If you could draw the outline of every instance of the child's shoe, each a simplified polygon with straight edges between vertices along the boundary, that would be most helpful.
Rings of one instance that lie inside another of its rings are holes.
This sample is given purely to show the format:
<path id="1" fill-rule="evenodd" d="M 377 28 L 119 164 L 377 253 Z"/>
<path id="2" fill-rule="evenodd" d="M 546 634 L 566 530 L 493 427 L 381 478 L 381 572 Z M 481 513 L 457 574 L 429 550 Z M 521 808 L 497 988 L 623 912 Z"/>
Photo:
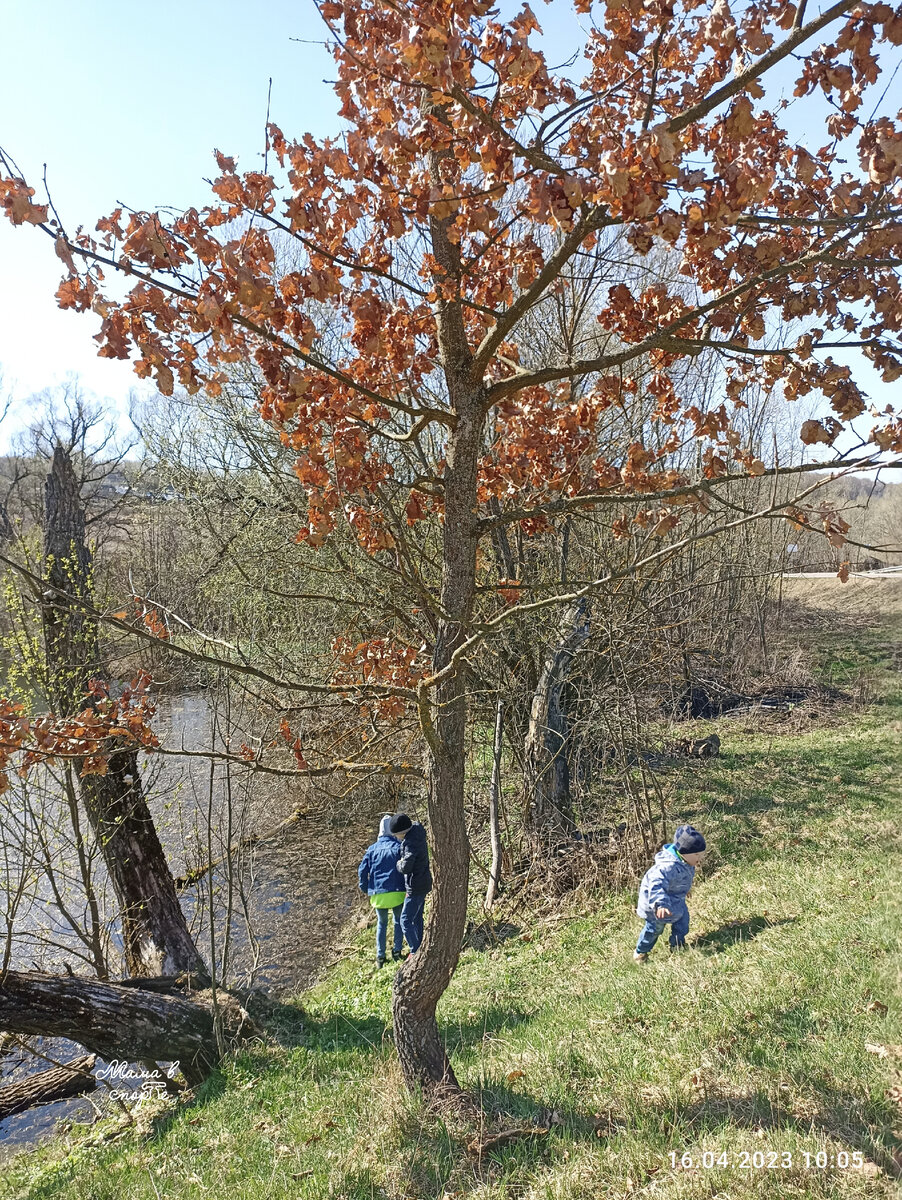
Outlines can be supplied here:
<path id="1" fill-rule="evenodd" d="M 386 962 L 386 957 L 377 957 L 377 969 L 381 969 L 385 966 Z"/>
<path id="2" fill-rule="evenodd" d="M 396 951 L 392 950 L 392 957 L 393 961 L 402 961 L 406 957 L 402 951 Z"/>
<path id="3" fill-rule="evenodd" d="M 644 953 L 636 951 L 633 956 L 633 961 L 637 963 L 643 963 L 647 962 L 648 958 L 648 953 Z"/>

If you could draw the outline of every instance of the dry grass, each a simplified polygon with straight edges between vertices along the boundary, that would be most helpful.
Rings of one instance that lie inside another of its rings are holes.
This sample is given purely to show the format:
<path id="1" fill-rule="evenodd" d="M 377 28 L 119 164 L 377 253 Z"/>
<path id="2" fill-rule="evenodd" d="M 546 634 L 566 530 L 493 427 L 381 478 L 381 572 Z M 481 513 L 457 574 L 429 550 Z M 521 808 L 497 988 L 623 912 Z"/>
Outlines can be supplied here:
<path id="1" fill-rule="evenodd" d="M 834 577 L 809 579 L 799 578 L 785 578 L 782 585 L 784 598 L 817 612 L 854 617 L 866 617 L 869 626 L 893 616 L 902 616 L 902 574 L 894 578 L 875 576 L 853 576 L 844 584 Z"/>

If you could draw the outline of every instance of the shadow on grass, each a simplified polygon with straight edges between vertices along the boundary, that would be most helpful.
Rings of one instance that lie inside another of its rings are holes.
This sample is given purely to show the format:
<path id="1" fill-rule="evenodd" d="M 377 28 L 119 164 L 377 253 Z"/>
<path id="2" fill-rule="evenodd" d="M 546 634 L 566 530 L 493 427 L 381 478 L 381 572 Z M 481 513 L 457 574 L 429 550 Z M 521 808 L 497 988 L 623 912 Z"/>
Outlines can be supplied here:
<path id="1" fill-rule="evenodd" d="M 328 1052 L 344 1052 L 356 1050 L 381 1054 L 387 1049 L 393 1049 L 392 1023 L 375 1016 L 349 1016 L 339 1011 L 313 1016 L 295 1003 L 284 1003 L 267 998 L 264 1009 L 255 1011 L 253 1015 L 269 1036 L 283 1049 L 292 1049 L 303 1046 L 313 1050 Z M 534 1018 L 534 1011 L 512 1004 L 482 1006 L 465 1020 L 441 1025 L 441 1034 L 450 1054 L 519 1027 Z M 272 1060 L 262 1053 L 258 1056 L 250 1048 L 242 1052 L 242 1056 L 260 1057 L 259 1068 L 264 1071 L 272 1068 Z"/>
<path id="2" fill-rule="evenodd" d="M 453 1054 L 465 1048 L 501 1035 L 531 1021 L 535 1015 L 535 1011 L 519 1008 L 511 1004 L 506 1006 L 491 1005 L 481 1010 L 465 1021 L 459 1021 L 446 1027 L 443 1033 L 449 1054 Z"/>
<path id="3" fill-rule="evenodd" d="M 830 815 L 844 813 L 851 821 L 864 821 L 893 805 L 891 790 L 875 788 L 867 773 L 873 767 L 889 768 L 896 748 L 890 738 L 874 750 L 865 738 L 846 745 L 840 741 L 826 748 L 816 747 L 795 755 L 790 763 L 766 750 L 744 753 L 742 766 L 725 758 L 704 782 L 704 792 L 674 813 L 675 820 L 693 822 L 705 833 L 708 820 L 716 820 L 717 829 L 709 859 L 700 870 L 699 879 L 709 879 L 719 862 L 741 858 L 747 862 L 782 861 L 787 855 L 804 854 L 836 836 L 829 823 Z M 679 779 L 678 788 L 685 789 L 687 780 Z M 816 832 L 811 822 L 822 826 Z"/>
<path id="4" fill-rule="evenodd" d="M 782 925 L 793 923 L 799 918 L 770 919 L 762 916 L 758 916 L 747 919 L 731 921 L 696 938 L 691 944 L 693 948 L 700 949 L 709 953 L 719 953 L 738 943 L 750 941 L 766 930 Z"/>
<path id="5" fill-rule="evenodd" d="M 346 1064 L 351 1059 L 370 1068 L 380 1059 L 395 1053 L 391 1024 L 375 1016 L 349 1016 L 337 1011 L 313 1017 L 296 1003 L 285 1003 L 260 995 L 255 999 L 253 1016 L 264 1032 L 279 1048 L 290 1051 L 302 1047 L 323 1058 L 323 1070 L 338 1056 Z M 533 1012 L 494 1004 L 474 1015 L 468 1021 L 442 1026 L 441 1035 L 452 1057 L 466 1048 L 510 1031 L 532 1019 Z M 151 1141 L 159 1141 L 173 1124 L 222 1096 L 229 1085 L 227 1074 L 215 1069 L 197 1090 L 192 1101 L 160 1114 L 149 1123 L 148 1136 Z M 237 1051 L 242 1072 L 260 1080 L 270 1074 L 284 1069 L 284 1063 L 259 1044 L 249 1043 Z"/>
<path id="6" fill-rule="evenodd" d="M 256 991 L 244 997 L 244 1005 L 251 1016 L 276 1043 L 284 1049 L 291 1049 L 304 1044 L 308 1019 L 302 1007 L 296 1002 L 284 1002 L 262 991 Z"/>
<path id="7" fill-rule="evenodd" d="M 547 1131 L 554 1129 L 576 1140 L 594 1141 L 614 1131 L 610 1116 L 584 1110 L 564 1100 L 552 1106 L 537 1103 L 529 1094 L 516 1091 L 502 1083 L 488 1080 L 482 1090 L 476 1096 L 491 1124 L 499 1126 L 534 1126 Z"/>
<path id="8" fill-rule="evenodd" d="M 447 1192 L 448 1187 L 466 1179 L 487 1183 L 525 1179 L 542 1166 L 546 1166 L 566 1142 L 575 1140 L 596 1143 L 616 1130 L 609 1119 L 562 1102 L 552 1109 L 537 1102 L 531 1095 L 514 1091 L 502 1082 L 490 1079 L 479 1089 L 468 1093 L 478 1108 L 466 1117 L 413 1112 L 401 1124 L 398 1150 L 408 1185 L 403 1194 L 418 1196 L 463 1195 L 461 1191 Z"/>
<path id="9" fill-rule="evenodd" d="M 349 1019 L 339 1012 L 314 1019 L 295 1003 L 284 1003 L 261 994 L 253 1000 L 253 1016 L 263 1033 L 282 1050 L 293 1050 L 303 1047 L 322 1057 L 325 1071 L 336 1056 L 372 1059 L 384 1055 L 386 1048 L 393 1048 L 390 1025 L 375 1017 Z M 228 1076 L 216 1068 L 197 1089 L 192 1100 L 188 1093 L 183 1104 L 160 1114 L 148 1123 L 148 1141 L 159 1141 L 171 1127 L 221 1097 L 229 1087 Z M 284 1062 L 258 1042 L 251 1042 L 235 1048 L 236 1061 L 242 1072 L 259 1081 L 272 1073 L 284 1070 Z"/>
<path id="10" fill-rule="evenodd" d="M 350 1018 L 339 1012 L 334 1011 L 320 1018 L 306 1018 L 303 1045 L 312 1051 L 335 1053 L 359 1052 L 382 1055 L 385 1051 L 393 1047 L 391 1024 L 373 1016 Z"/>
<path id="11" fill-rule="evenodd" d="M 227 1090 L 227 1078 L 221 1070 L 215 1069 L 197 1088 L 193 1100 L 186 1103 L 180 1102 L 177 1107 L 168 1109 L 153 1117 L 149 1122 L 143 1140 L 150 1144 L 161 1141 L 172 1126 L 177 1124 L 189 1114 L 220 1098 Z"/>

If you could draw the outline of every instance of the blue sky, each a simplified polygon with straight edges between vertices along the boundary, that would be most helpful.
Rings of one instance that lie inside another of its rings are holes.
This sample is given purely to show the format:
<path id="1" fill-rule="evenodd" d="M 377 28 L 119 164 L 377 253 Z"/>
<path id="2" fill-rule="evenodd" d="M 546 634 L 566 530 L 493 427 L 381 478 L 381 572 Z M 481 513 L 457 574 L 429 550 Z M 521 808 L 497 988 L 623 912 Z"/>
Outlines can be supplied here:
<path id="1" fill-rule="evenodd" d="M 111 0 L 46 0 L 34 5 L 20 1 L 3 5 L 4 97 L 0 111 L 0 142 L 34 186 L 40 184 L 45 161 L 53 200 L 70 229 L 82 222 L 89 228 L 121 200 L 136 207 L 201 205 L 210 197 L 204 178 L 218 174 L 212 156 L 214 146 L 237 156 L 246 168 L 262 153 L 268 82 L 272 78 L 271 117 L 293 134 L 306 129 L 320 136 L 338 131 L 334 92 L 323 80 L 334 76 L 334 64 L 325 47 L 291 39 L 323 39 L 324 28 L 312 4 L 279 0 L 256 6 L 229 0 L 160 0 L 142 5 Z M 53 296 L 62 273 L 50 240 L 38 231 L 14 227 L 0 221 L 0 366 L 4 375 L 3 395 L 15 394 L 16 403 L 0 430 L 0 446 L 27 421 L 25 399 L 31 394 L 77 372 L 85 388 L 124 413 L 129 390 L 141 384 L 126 363 L 97 358 L 92 336 L 99 326 L 96 317 L 59 311 Z"/>
<path id="2" fill-rule="evenodd" d="M 262 154 L 268 87 L 272 77 L 271 117 L 290 136 L 336 134 L 338 101 L 329 83 L 336 67 L 323 43 L 325 28 L 310 0 L 272 0 L 260 6 L 228 0 L 161 0 L 145 5 L 112 0 L 43 0 L 37 5 L 9 0 L 3 7 L 4 100 L 0 109 L 0 143 L 40 195 L 44 162 L 53 199 L 70 232 L 81 222 L 89 229 L 121 201 L 136 208 L 200 206 L 211 198 L 204 178 L 218 174 L 212 155 L 214 147 L 239 158 L 239 167 L 251 168 Z M 93 336 L 100 324 L 93 315 L 60 311 L 54 297 L 62 272 L 49 239 L 39 231 L 14 227 L 0 220 L 0 399 L 13 396 L 13 405 L 0 427 L 0 452 L 29 421 L 29 396 L 74 375 L 125 423 L 129 391 L 144 386 L 127 363 L 97 357 Z M 572 10 L 555 18 L 539 3 L 550 54 L 566 60 L 580 36 Z"/>
<path id="3" fill-rule="evenodd" d="M 39 6 L 20 1 L 3 6 L 4 98 L 0 112 L 0 143 L 36 187 L 46 162 L 52 196 L 70 231 L 82 221 L 88 228 L 122 202 L 137 207 L 201 205 L 210 197 L 204 178 L 216 174 L 212 148 L 237 156 L 242 167 L 252 167 L 262 153 L 268 86 L 272 77 L 271 116 L 290 136 L 335 134 L 339 129 L 336 98 L 327 80 L 334 76 L 334 63 L 322 43 L 325 30 L 313 5 L 305 0 L 272 0 L 264 6 L 225 0 L 157 0 L 152 6 L 101 0 L 43 0 Z M 98 358 L 92 337 L 99 325 L 94 315 L 59 311 L 53 296 L 62 273 L 50 240 L 38 231 L 12 228 L 0 220 L 0 397 L 13 396 L 13 406 L 0 428 L 0 450 L 29 421 L 28 397 L 75 372 L 84 387 L 125 418 L 130 390 L 143 386 L 126 363 Z M 572 11 L 535 4 L 551 62 L 565 60 L 580 35 Z M 812 129 L 817 149 L 823 108 L 817 100 L 796 101 L 789 111 L 790 127 L 801 142 Z M 787 67 L 773 85 L 776 94 L 790 94 L 795 71 Z M 898 77 L 881 109 L 892 112 L 899 107 L 902 79 Z M 876 377 L 865 367 L 868 383 Z"/>

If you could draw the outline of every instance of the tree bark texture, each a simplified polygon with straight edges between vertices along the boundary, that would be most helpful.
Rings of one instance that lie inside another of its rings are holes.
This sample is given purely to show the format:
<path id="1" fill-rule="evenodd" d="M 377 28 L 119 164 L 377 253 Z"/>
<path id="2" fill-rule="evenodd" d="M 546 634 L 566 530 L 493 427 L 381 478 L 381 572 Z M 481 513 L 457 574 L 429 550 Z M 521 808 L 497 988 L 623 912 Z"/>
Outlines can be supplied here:
<path id="1" fill-rule="evenodd" d="M 137 752 L 123 745 L 110 753 L 107 774 L 79 777 L 79 789 L 88 819 L 99 846 L 120 908 L 126 970 L 131 974 L 143 975 L 188 973 L 207 979 L 206 969 L 190 933 L 176 893 L 175 884 L 142 789 Z M 42 610 L 51 701 L 60 715 L 71 716 L 92 705 L 87 686 L 91 678 L 102 674 L 96 619 L 65 598 L 89 601 L 92 595 L 92 557 L 85 538 L 85 513 L 70 453 L 57 444 L 45 486 L 44 543 L 47 583 Z"/>
<path id="2" fill-rule="evenodd" d="M 396 1046 L 407 1084 L 433 1094 L 460 1090 L 443 1045 L 436 1020 L 436 1007 L 456 966 L 465 927 L 468 891 L 469 850 L 464 804 L 466 708 L 465 677 L 459 668 L 438 685 L 430 713 L 435 715 L 427 735 L 428 815 L 433 844 L 434 889 L 424 942 L 396 976 L 393 1005 Z M 475 516 L 476 474 L 481 423 L 477 405 L 471 405 L 469 420 L 462 417 L 449 443 L 444 480 L 445 512 L 443 539 L 442 619 L 439 624 L 433 662 L 436 672 L 445 668 L 466 634 L 475 585 L 476 520 Z"/>
<path id="3" fill-rule="evenodd" d="M 0 982 L 0 1027 L 18 1034 L 64 1037 L 107 1059 L 178 1061 L 189 1084 L 199 1083 L 219 1061 L 211 1008 L 185 998 L 74 977 L 57 976 L 34 972 L 7 972 Z"/>
<path id="4" fill-rule="evenodd" d="M 590 629 L 589 607 L 586 598 L 581 598 L 566 609 L 559 624 L 557 636 L 545 659 L 532 702 L 525 746 L 524 764 L 527 828 L 534 841 L 545 842 L 559 836 L 570 836 L 574 825 L 567 751 L 569 723 L 562 699 L 562 690 L 567 680 L 573 656 L 589 637 Z"/>
<path id="5" fill-rule="evenodd" d="M 96 1055 L 86 1055 L 75 1059 L 69 1063 L 40 1072 L 0 1087 L 0 1121 L 40 1104 L 46 1104 L 96 1090 L 97 1082 L 91 1072 L 96 1060 Z"/>
<path id="6" fill-rule="evenodd" d="M 437 685 L 432 696 L 421 696 L 420 718 L 427 745 L 428 814 L 433 847 L 434 887 L 424 941 L 394 978 L 393 1013 L 396 1045 L 406 1084 L 429 1095 L 461 1093 L 438 1030 L 435 1010 L 457 964 L 466 921 L 469 858 L 464 799 L 467 712 L 465 671 L 461 663 Z M 429 220 L 438 296 L 434 304 L 437 340 L 452 419 L 447 442 L 442 483 L 444 510 L 440 612 L 433 657 L 434 671 L 444 671 L 468 634 L 474 596 L 478 537 L 477 498 L 478 463 L 482 449 L 487 396 L 482 380 L 473 378 L 473 362 L 460 297 L 462 274 L 459 245 L 448 233 L 452 218 L 438 217 L 432 209 Z M 429 153 L 428 167 L 433 185 L 441 188 L 444 174 L 450 179 L 458 169 L 449 151 Z M 449 123 L 448 114 L 426 98 L 423 112 Z"/>
<path id="7" fill-rule="evenodd" d="M 184 972 L 203 982 L 209 978 L 203 959 L 197 950 L 179 902 L 173 877 L 142 789 L 136 752 L 122 749 L 110 757 L 106 776 L 89 775 L 81 779 L 81 794 L 90 823 L 100 843 L 105 862 L 120 909 L 125 960 L 129 975 L 177 975 Z"/>
<path id="8" fill-rule="evenodd" d="M 490 785 L 489 808 L 489 824 L 492 855 L 485 900 L 484 904 L 486 911 L 490 911 L 494 903 L 500 882 L 502 859 L 502 849 L 500 825 L 501 775 L 501 762 L 503 738 L 503 718 L 504 708 L 503 701 L 499 698 L 497 702 L 493 744 L 493 761 Z"/>

